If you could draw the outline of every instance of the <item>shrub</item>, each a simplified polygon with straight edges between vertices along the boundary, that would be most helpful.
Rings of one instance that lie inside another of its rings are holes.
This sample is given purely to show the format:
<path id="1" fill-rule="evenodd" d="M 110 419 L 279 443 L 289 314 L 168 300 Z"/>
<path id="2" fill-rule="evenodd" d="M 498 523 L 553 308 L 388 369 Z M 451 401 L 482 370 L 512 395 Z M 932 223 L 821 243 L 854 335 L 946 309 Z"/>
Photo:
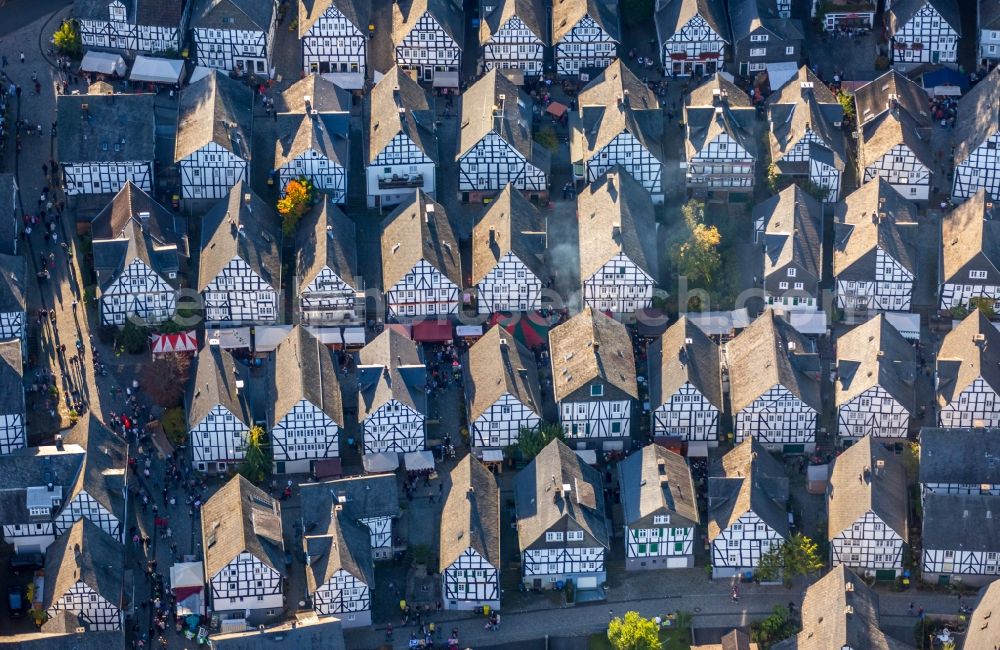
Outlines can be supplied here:
<path id="1" fill-rule="evenodd" d="M 57 49 L 63 54 L 76 58 L 82 56 L 82 41 L 77 28 L 75 21 L 65 20 L 53 36 L 53 42 Z"/>
<path id="2" fill-rule="evenodd" d="M 177 446 L 186 444 L 187 438 L 186 424 L 184 410 L 182 407 L 174 407 L 166 410 L 160 418 L 160 423 L 167 438 L 173 445 Z"/>

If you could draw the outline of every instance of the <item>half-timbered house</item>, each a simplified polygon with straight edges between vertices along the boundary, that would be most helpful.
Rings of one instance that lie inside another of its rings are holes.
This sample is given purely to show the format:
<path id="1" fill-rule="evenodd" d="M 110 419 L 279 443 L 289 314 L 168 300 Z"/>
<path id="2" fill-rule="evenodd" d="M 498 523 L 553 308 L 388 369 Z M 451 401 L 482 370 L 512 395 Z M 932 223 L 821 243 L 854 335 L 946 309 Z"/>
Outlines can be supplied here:
<path id="1" fill-rule="evenodd" d="M 335 616 L 341 620 L 345 628 L 371 625 L 371 601 L 374 584 L 374 568 L 367 529 L 345 514 L 341 505 L 335 504 L 332 512 L 324 516 L 325 527 L 316 527 L 304 533 L 303 548 L 306 559 L 306 588 L 311 598 L 314 611 L 321 616 Z"/>
<path id="2" fill-rule="evenodd" d="M 187 419 L 194 468 L 200 472 L 224 473 L 233 465 L 244 460 L 248 430 L 253 423 L 248 403 L 246 383 L 250 372 L 238 366 L 231 353 L 217 345 L 211 344 L 197 355 L 186 397 Z"/>
<path id="3" fill-rule="evenodd" d="M 953 143 L 954 181 L 952 191 L 952 200 L 959 202 L 971 197 L 980 189 L 984 189 L 993 197 L 1000 197 L 1000 70 L 995 68 L 986 77 L 982 79 L 964 96 L 959 100 Z"/>
<path id="4" fill-rule="evenodd" d="M 440 158 L 435 114 L 430 94 L 420 86 L 401 68 L 393 66 L 372 89 L 367 136 L 366 180 L 368 208 L 379 208 L 397 205 L 410 197 L 419 189 L 434 198 L 436 190 L 436 171 Z"/>
<path id="5" fill-rule="evenodd" d="M 300 489 L 304 527 L 305 531 L 327 530 L 331 524 L 328 519 L 338 512 L 350 520 L 364 526 L 369 534 L 369 545 L 372 558 L 376 561 L 392 559 L 394 550 L 393 520 L 400 516 L 398 489 L 394 473 L 362 476 L 319 483 L 303 484 Z"/>
<path id="6" fill-rule="evenodd" d="M 814 311 L 823 307 L 820 303 L 820 284 L 822 276 L 823 205 L 794 182 L 779 193 L 754 207 L 752 213 L 755 231 L 755 242 L 762 247 L 762 279 L 766 304 L 782 311 Z"/>
<path id="7" fill-rule="evenodd" d="M 708 482 L 708 540 L 711 545 L 712 578 L 729 578 L 754 572 L 761 556 L 788 539 L 790 533 L 786 513 L 788 498 L 788 480 L 783 466 L 752 436 L 748 436 L 710 468 Z"/>
<path id="8" fill-rule="evenodd" d="M 953 0 L 895 0 L 887 4 L 885 15 L 886 32 L 890 45 L 890 60 L 894 68 L 906 70 L 920 63 L 953 64 L 957 62 L 958 41 L 961 36 L 961 22 L 957 3 Z"/>
<path id="9" fill-rule="evenodd" d="M 26 446 L 26 426 L 25 421 L 26 407 L 24 389 L 24 372 L 22 354 L 22 342 L 19 338 L 0 342 L 0 392 L 4 397 L 0 406 L 0 455 L 7 454 Z"/>
<path id="10" fill-rule="evenodd" d="M 315 189 L 328 195 L 329 199 L 335 203 L 346 202 L 348 156 L 349 118 L 347 114 L 337 116 L 285 113 L 277 116 L 277 138 L 275 142 L 274 170 L 280 182 L 280 191 L 283 196 L 289 181 L 305 178 Z"/>
<path id="11" fill-rule="evenodd" d="M 730 385 L 730 397 L 737 443 L 753 435 L 760 445 L 788 453 L 809 453 L 815 448 L 816 418 L 821 409 L 818 356 L 811 341 L 804 337 L 771 309 L 767 310 L 724 347 L 724 359 Z"/>
<path id="12" fill-rule="evenodd" d="M 318 74 L 346 89 L 355 90 L 363 88 L 366 80 L 367 66 L 367 49 L 369 38 L 369 26 L 372 20 L 372 7 L 370 3 L 356 0 L 299 0 L 298 25 L 298 34 L 302 49 L 302 64 L 303 74 Z"/>
<path id="13" fill-rule="evenodd" d="M 546 223 L 542 215 L 519 190 L 508 184 L 488 206 L 473 228 L 471 248 L 472 255 L 471 284 L 475 287 L 477 312 L 484 315 L 502 312 L 534 312 L 542 308 L 542 289 L 550 286 L 552 281 L 550 270 L 545 258 L 547 240 Z"/>
<path id="14" fill-rule="evenodd" d="M 994 202 L 985 190 L 980 189 L 977 193 L 963 203 L 941 217 L 941 261 L 939 265 L 940 309 L 945 312 L 955 308 L 971 308 L 973 300 L 985 299 L 991 306 L 1000 306 L 1000 221 L 994 221 Z M 1000 219 L 1000 211 L 996 211 L 996 216 Z"/>
<path id="15" fill-rule="evenodd" d="M 442 603 L 446 610 L 466 611 L 488 606 L 492 609 L 500 608 L 500 494 L 496 480 L 490 470 L 470 454 L 465 456 L 450 472 L 450 484 L 442 506 L 439 548 L 439 571 L 442 583 Z"/>
<path id="16" fill-rule="evenodd" d="M 922 499 L 922 527 L 921 540 L 922 554 L 921 579 L 932 584 L 978 586 L 994 581 L 1000 576 L 1000 500 L 996 496 L 977 494 L 950 494 L 928 493 Z"/>
<path id="17" fill-rule="evenodd" d="M 961 428 L 947 429 L 924 427 L 920 433 L 919 481 L 923 498 L 930 494 L 960 494 L 1000 496 L 1000 430 L 993 428 Z"/>
<path id="18" fill-rule="evenodd" d="M 542 413 L 542 395 L 535 355 L 500 325 L 496 325 L 470 347 L 462 366 L 467 418 L 469 423 L 471 447 L 480 454 L 487 449 L 504 449 L 518 442 L 521 430 L 534 430 L 540 426 Z"/>
<path id="19" fill-rule="evenodd" d="M 342 212 L 340 208 L 324 200 L 305 215 L 298 225 L 296 240 L 296 282 L 299 323 L 311 326 L 337 326 L 358 321 L 364 306 L 359 303 L 359 295 L 363 290 L 363 280 L 358 272 L 356 230 L 354 222 Z"/>
<path id="20" fill-rule="evenodd" d="M 233 185 L 248 179 L 248 166 L 250 159 L 252 110 L 253 96 L 248 86 L 217 72 L 213 72 L 180 91 L 174 157 L 180 175 L 181 195 L 182 199 L 223 199 Z M 151 188 L 136 183 L 147 192 Z"/>
<path id="21" fill-rule="evenodd" d="M 549 443 L 514 479 L 515 512 L 519 549 L 522 560 L 522 580 L 525 587 L 536 589 L 554 589 L 559 581 L 573 580 L 577 591 L 598 588 L 606 579 L 605 559 L 611 542 L 611 524 L 606 514 L 600 473 L 588 465 L 558 438 Z"/>
<path id="22" fill-rule="evenodd" d="M 990 0 L 978 0 L 978 56 L 981 66 L 994 66 L 1000 62 L 1000 5 Z"/>
<path id="23" fill-rule="evenodd" d="M 623 450 L 631 436 L 631 417 L 634 403 L 638 398 L 634 354 L 630 336 L 625 326 L 587 305 L 581 312 L 550 331 L 550 354 L 553 390 L 566 440 L 579 449 L 597 446 L 606 450 Z"/>
<path id="24" fill-rule="evenodd" d="M 745 77 L 767 70 L 773 81 L 787 74 L 783 69 L 790 63 L 797 63 L 802 57 L 802 48 L 805 32 L 801 21 L 791 18 L 791 3 L 787 0 L 729 0 L 730 27 L 733 46 L 733 71 Z"/>
<path id="25" fill-rule="evenodd" d="M 27 261 L 24 257 L 0 253 L 0 315 L 0 340 L 6 340 L 11 339 L 24 340 L 26 336 L 25 320 L 26 316 L 26 295 Z"/>
<path id="26" fill-rule="evenodd" d="M 56 157 L 62 169 L 64 191 L 69 196 L 118 193 L 128 180 L 146 192 L 152 191 L 155 132 L 153 109 L 154 94 L 66 95 L 57 95 L 57 118 L 59 126 L 59 136 L 56 142 Z"/>
<path id="27" fill-rule="evenodd" d="M 508 184 L 512 184 L 532 200 L 543 202 L 547 200 L 551 159 L 549 150 L 532 138 L 532 99 L 499 71 L 494 68 L 463 92 L 456 160 L 459 167 L 458 192 L 463 201 L 478 202 L 494 196 Z"/>
<path id="28" fill-rule="evenodd" d="M 695 443 L 714 447 L 718 445 L 719 416 L 723 408 L 719 350 L 715 343 L 686 316 L 682 317 L 650 344 L 647 352 L 651 427 L 654 436 L 677 437 L 688 443 L 690 449 Z"/>
<path id="29" fill-rule="evenodd" d="M 542 76 L 544 52 L 549 42 L 549 32 L 547 28 L 547 12 L 541 0 L 492 0 L 482 4 L 479 28 L 479 44 L 482 49 L 482 61 L 484 69 L 517 70 L 526 77 L 535 78 Z"/>
<path id="30" fill-rule="evenodd" d="M 57 538 L 65 533 L 81 518 L 85 518 L 119 541 L 123 540 L 122 522 L 126 514 L 125 498 L 126 442 L 91 414 L 80 418 L 76 425 L 68 431 L 61 442 L 57 440 L 57 447 L 63 443 L 67 448 L 74 445 L 84 450 L 85 454 L 82 466 L 62 498 L 62 506 L 54 522 L 54 532 Z"/>
<path id="31" fill-rule="evenodd" d="M 383 289 L 386 294 L 386 318 L 397 320 L 428 316 L 442 316 L 446 318 L 458 312 L 462 277 L 459 245 L 448 216 L 443 207 L 419 190 L 384 219 L 381 232 Z"/>
<path id="32" fill-rule="evenodd" d="M 238 474 L 226 483 L 204 503 L 201 512 L 201 540 L 204 556 L 205 581 L 208 586 L 209 606 L 213 614 L 224 620 L 245 620 L 247 624 L 255 624 L 282 616 L 284 607 L 283 584 L 284 547 L 280 502 Z"/>
<path id="33" fill-rule="evenodd" d="M 879 0 L 833 0 L 825 3 L 818 0 L 812 0 L 811 7 L 811 16 L 819 20 L 824 31 L 854 33 L 871 30 L 875 27 L 875 16 L 879 8 Z"/>
<path id="34" fill-rule="evenodd" d="M 936 358 L 936 395 L 939 427 L 1000 427 L 1000 396 L 1000 332 L 979 309 L 975 309 L 942 339 Z"/>
<path id="35" fill-rule="evenodd" d="M 461 4 L 453 0 L 402 0 L 392 3 L 392 39 L 395 63 L 413 74 L 417 80 L 425 82 L 436 88 L 458 89 L 460 83 L 462 52 L 465 41 L 465 20 Z"/>
<path id="36" fill-rule="evenodd" d="M 578 195 L 577 213 L 580 230 L 588 234 L 579 240 L 580 272 L 583 303 L 595 310 L 621 316 L 628 315 L 651 306 L 658 275 L 657 228 L 651 197 L 632 176 L 621 167 L 616 167 L 588 186 Z"/>
<path id="37" fill-rule="evenodd" d="M 585 81 L 592 75 L 609 65 L 618 55 L 618 48 L 622 43 L 620 20 L 617 5 L 599 0 L 554 0 L 551 11 L 552 42 L 557 74 L 561 76 L 579 77 Z"/>
<path id="38" fill-rule="evenodd" d="M 616 59 L 580 92 L 578 99 L 579 109 L 570 113 L 570 154 L 574 167 L 574 179 L 590 184 L 597 181 L 604 175 L 619 166 L 625 169 L 650 195 L 654 203 L 661 204 L 665 198 L 662 180 L 665 156 L 660 143 L 663 138 L 663 114 L 655 95 L 620 59 Z"/>
<path id="39" fill-rule="evenodd" d="M 198 290 L 204 299 L 205 320 L 212 323 L 274 323 L 281 320 L 281 308 L 277 298 L 281 288 L 281 268 L 280 259 L 281 239 L 280 220 L 272 208 L 251 189 L 247 183 L 241 181 L 232 186 L 227 197 L 215 205 L 202 219 L 199 264 Z"/>
<path id="40" fill-rule="evenodd" d="M 300 473 L 311 472 L 316 461 L 339 456 L 340 433 L 344 425 L 340 384 L 332 352 L 302 326 L 296 326 L 275 350 L 270 372 L 269 398 L 267 402 L 268 424 L 275 473 Z"/>
<path id="41" fill-rule="evenodd" d="M 675 568 L 690 568 L 694 566 L 694 541 L 699 534 L 701 522 L 698 507 L 698 497 L 688 464 L 682 456 L 654 443 L 639 449 L 618 464 L 618 476 L 623 512 L 627 570 Z"/>
<path id="42" fill-rule="evenodd" d="M 65 535 L 50 546 L 46 553 L 42 606 L 50 618 L 64 610 L 78 617 L 84 630 L 103 631 L 122 630 L 123 620 L 120 604 L 123 594 L 123 555 L 121 545 L 105 532 L 88 520 L 82 519 L 72 525 Z"/>
<path id="43" fill-rule="evenodd" d="M 362 429 L 363 453 L 368 454 L 386 452 L 408 452 L 424 450 L 426 444 L 425 423 L 427 412 L 426 367 L 417 344 L 395 328 L 386 329 L 360 351 L 358 358 L 358 420 Z"/>
<path id="44" fill-rule="evenodd" d="M 754 133 L 756 114 L 748 96 L 726 76 L 716 73 L 686 96 L 684 109 L 686 185 L 688 190 L 699 196 L 724 195 L 729 192 L 747 195 L 752 192 L 757 148 Z"/>
<path id="45" fill-rule="evenodd" d="M 833 272 L 835 283 L 836 306 L 854 317 L 862 320 L 871 312 L 907 312 L 911 310 L 922 257 L 918 238 L 917 207 L 894 189 L 885 177 L 876 177 L 852 193 L 834 208 Z"/>
<path id="46" fill-rule="evenodd" d="M 112 50 L 137 54 L 180 53 L 185 29 L 187 16 L 185 0 L 77 0 L 74 3 L 74 16 L 79 24 L 79 32 L 82 45 L 89 50 Z"/>
<path id="47" fill-rule="evenodd" d="M 718 71 L 725 58 L 727 48 L 731 42 L 728 20 L 723 1 L 717 0 L 658 0 L 655 7 L 654 17 L 662 66 L 666 75 L 679 77 L 711 75 Z"/>
<path id="48" fill-rule="evenodd" d="M 273 58 L 277 13 L 277 3 L 273 0 L 192 0 L 194 4 L 190 24 L 197 65 L 245 75 L 267 78 L 273 76 Z"/>

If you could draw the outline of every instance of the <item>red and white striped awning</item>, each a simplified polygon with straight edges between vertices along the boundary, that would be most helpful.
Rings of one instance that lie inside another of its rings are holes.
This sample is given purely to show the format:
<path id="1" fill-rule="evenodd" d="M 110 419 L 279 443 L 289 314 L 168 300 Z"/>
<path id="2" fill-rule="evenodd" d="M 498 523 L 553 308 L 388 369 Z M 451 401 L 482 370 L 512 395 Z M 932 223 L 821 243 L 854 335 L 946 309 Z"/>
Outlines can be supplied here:
<path id="1" fill-rule="evenodd" d="M 152 355 L 158 355 L 181 352 L 197 352 L 198 347 L 195 331 L 170 334 L 154 334 L 152 337 Z"/>

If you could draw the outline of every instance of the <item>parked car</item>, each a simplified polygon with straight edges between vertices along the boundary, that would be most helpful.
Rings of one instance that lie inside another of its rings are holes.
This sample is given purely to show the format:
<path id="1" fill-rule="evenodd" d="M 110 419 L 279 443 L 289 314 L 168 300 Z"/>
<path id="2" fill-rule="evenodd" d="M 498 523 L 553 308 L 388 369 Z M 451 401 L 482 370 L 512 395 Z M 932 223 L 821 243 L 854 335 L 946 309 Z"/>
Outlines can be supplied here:
<path id="1" fill-rule="evenodd" d="M 12 586 L 8 588 L 7 599 L 7 604 L 11 617 L 15 618 L 23 616 L 27 609 L 26 600 L 20 586 Z"/>
<path id="2" fill-rule="evenodd" d="M 11 556 L 9 560 L 9 567 L 15 573 L 21 570 L 34 570 L 43 568 L 45 563 L 43 554 L 36 552 L 34 553 L 24 553 Z"/>

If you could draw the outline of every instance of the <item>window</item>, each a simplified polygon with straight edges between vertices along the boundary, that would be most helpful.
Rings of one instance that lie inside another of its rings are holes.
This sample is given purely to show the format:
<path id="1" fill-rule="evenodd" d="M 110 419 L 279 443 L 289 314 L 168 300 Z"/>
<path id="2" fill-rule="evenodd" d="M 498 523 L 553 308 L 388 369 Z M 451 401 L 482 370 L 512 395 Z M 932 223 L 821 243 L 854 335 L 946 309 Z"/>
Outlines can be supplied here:
<path id="1" fill-rule="evenodd" d="M 598 397 L 603 396 L 603 385 L 597 384 L 591 385 L 590 394 L 593 397 Z"/>
<path id="2" fill-rule="evenodd" d="M 789 285 L 788 286 L 788 282 L 784 281 L 780 282 L 779 283 L 779 290 L 787 290 Z"/>
<path id="3" fill-rule="evenodd" d="M 786 46 L 785 50 L 785 54 L 788 55 L 794 55 L 794 46 Z"/>
<path id="4" fill-rule="evenodd" d="M 567 541 L 581 541 L 584 539 L 584 535 L 583 531 L 567 531 Z"/>
<path id="5" fill-rule="evenodd" d="M 790 277 L 796 277 L 797 271 L 797 269 L 793 267 L 789 267 L 787 270 L 787 276 Z"/>
<path id="6" fill-rule="evenodd" d="M 804 283 L 800 282 L 795 282 L 794 285 L 794 289 L 797 290 L 803 290 L 804 288 Z"/>
<path id="7" fill-rule="evenodd" d="M 767 34 L 759 34 L 755 35 L 751 35 L 750 42 L 767 42 L 769 38 Z"/>
<path id="8" fill-rule="evenodd" d="M 546 542 L 559 542 L 563 541 L 563 532 L 546 532 Z"/>
<path id="9" fill-rule="evenodd" d="M 616 421 L 611 423 L 611 433 L 616 434 L 620 434 L 622 429 L 621 422 Z"/>
<path id="10" fill-rule="evenodd" d="M 750 48 L 750 57 L 761 57 L 766 55 L 766 48 Z"/>
<path id="11" fill-rule="evenodd" d="M 987 279 L 987 272 L 978 270 L 970 270 L 969 275 L 970 279 Z"/>
<path id="12" fill-rule="evenodd" d="M 652 522 L 656 525 L 668 525 L 670 521 L 670 515 L 655 515 Z"/>

